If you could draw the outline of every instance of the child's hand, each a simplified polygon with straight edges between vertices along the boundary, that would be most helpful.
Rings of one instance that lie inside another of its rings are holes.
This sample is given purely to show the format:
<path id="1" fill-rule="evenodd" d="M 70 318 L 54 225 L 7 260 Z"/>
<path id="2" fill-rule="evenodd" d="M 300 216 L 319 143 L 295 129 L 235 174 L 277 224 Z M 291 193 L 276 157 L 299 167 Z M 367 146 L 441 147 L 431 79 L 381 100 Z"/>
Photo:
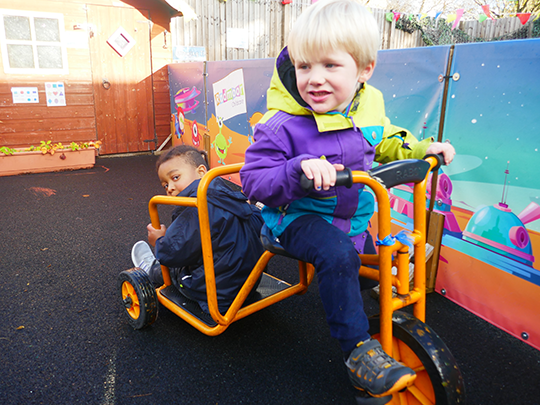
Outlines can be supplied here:
<path id="1" fill-rule="evenodd" d="M 456 153 L 454 148 L 451 144 L 446 142 L 445 143 L 435 142 L 427 148 L 426 154 L 438 154 L 442 153 L 444 157 L 445 164 L 448 165 L 451 163 Z"/>
<path id="2" fill-rule="evenodd" d="M 314 188 L 317 190 L 321 190 L 321 186 L 325 190 L 327 190 L 335 185 L 336 179 L 336 171 L 340 171 L 344 169 L 343 164 L 332 164 L 325 159 L 310 159 L 301 161 L 301 167 L 307 178 L 314 181 Z"/>
<path id="3" fill-rule="evenodd" d="M 148 235 L 148 242 L 151 246 L 155 246 L 156 240 L 165 235 L 166 231 L 166 229 L 165 225 L 161 224 L 160 229 L 156 229 L 151 225 L 153 224 L 149 224 L 147 227 Z"/>

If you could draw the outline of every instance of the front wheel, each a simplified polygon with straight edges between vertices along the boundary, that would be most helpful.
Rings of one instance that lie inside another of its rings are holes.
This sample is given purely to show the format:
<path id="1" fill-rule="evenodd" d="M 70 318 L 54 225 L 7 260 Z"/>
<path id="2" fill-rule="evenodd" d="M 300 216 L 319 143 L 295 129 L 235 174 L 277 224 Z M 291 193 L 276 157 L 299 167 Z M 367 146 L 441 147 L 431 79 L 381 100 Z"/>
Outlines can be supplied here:
<path id="1" fill-rule="evenodd" d="M 139 268 L 134 268 L 120 273 L 117 285 L 129 322 L 134 329 L 141 329 L 152 324 L 156 320 L 158 313 L 158 301 L 155 289 L 147 273 L 143 270 Z"/>
<path id="2" fill-rule="evenodd" d="M 413 316 L 403 312 L 398 311 L 393 314 L 392 320 L 393 342 L 393 356 L 396 360 L 416 371 L 417 377 L 413 385 L 403 392 L 395 393 L 389 405 L 407 404 L 412 405 L 448 405 L 463 404 L 465 400 L 465 391 L 464 382 L 456 361 L 445 344 L 430 327 Z M 373 338 L 379 340 L 380 324 L 379 316 L 370 318 L 370 332 Z"/>

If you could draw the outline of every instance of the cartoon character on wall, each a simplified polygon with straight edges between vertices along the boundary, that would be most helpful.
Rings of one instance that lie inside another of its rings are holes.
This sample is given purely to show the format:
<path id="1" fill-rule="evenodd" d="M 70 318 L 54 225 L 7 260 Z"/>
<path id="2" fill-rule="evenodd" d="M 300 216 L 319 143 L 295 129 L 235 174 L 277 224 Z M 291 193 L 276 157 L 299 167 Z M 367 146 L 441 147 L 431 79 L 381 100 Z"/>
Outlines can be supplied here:
<path id="1" fill-rule="evenodd" d="M 184 113 L 183 109 L 179 106 L 177 106 L 177 112 L 174 114 L 172 114 L 172 120 L 174 123 L 174 132 L 178 139 L 181 139 L 184 133 L 185 127 L 185 120 Z"/>
<path id="2" fill-rule="evenodd" d="M 217 117 L 218 126 L 219 128 L 219 132 L 216 136 L 214 142 L 212 142 L 211 147 L 214 148 L 218 157 L 218 163 L 225 165 L 225 159 L 227 156 L 229 147 L 232 143 L 232 137 L 229 137 L 228 144 L 226 138 L 222 133 L 223 124 L 223 120 L 221 117 Z"/>
<path id="3" fill-rule="evenodd" d="M 194 114 L 197 111 L 195 110 L 199 103 L 199 101 L 195 98 L 201 94 L 201 93 L 194 85 L 191 89 L 187 87 L 180 90 L 176 93 L 174 97 L 174 101 L 177 106 L 182 109 L 183 113 L 187 113 L 190 112 Z"/>
<path id="4" fill-rule="evenodd" d="M 192 140 L 193 146 L 198 147 L 200 144 L 200 139 L 198 131 L 197 122 L 194 120 L 192 124 Z"/>

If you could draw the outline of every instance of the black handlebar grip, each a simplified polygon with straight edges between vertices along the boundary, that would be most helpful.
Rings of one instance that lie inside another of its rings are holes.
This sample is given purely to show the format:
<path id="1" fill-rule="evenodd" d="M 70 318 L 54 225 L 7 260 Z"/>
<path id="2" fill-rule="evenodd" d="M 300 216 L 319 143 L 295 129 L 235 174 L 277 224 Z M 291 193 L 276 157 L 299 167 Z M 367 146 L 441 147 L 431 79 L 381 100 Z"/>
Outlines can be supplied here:
<path id="1" fill-rule="evenodd" d="M 352 172 L 350 168 L 345 168 L 344 170 L 336 172 L 336 182 L 335 186 L 344 186 L 348 188 L 351 188 L 353 184 Z M 304 191 L 308 192 L 314 188 L 314 181 L 307 178 L 305 174 L 302 174 L 300 181 L 301 186 Z"/>
<path id="2" fill-rule="evenodd" d="M 432 157 L 436 158 L 437 162 L 436 166 L 432 169 L 433 172 L 437 170 L 443 165 L 445 165 L 444 156 L 441 152 L 440 154 L 428 154 L 423 158 Z"/>

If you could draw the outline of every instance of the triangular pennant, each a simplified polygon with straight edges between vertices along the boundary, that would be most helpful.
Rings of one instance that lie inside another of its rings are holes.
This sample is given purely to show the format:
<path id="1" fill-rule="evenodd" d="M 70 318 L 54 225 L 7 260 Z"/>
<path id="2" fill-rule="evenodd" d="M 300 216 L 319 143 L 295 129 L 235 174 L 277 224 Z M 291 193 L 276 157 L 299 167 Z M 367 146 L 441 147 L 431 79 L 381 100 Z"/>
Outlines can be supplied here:
<path id="1" fill-rule="evenodd" d="M 517 16 L 523 25 L 525 25 L 528 21 L 530 19 L 531 13 L 518 13 Z"/>
<path id="2" fill-rule="evenodd" d="M 449 14 L 446 19 L 447 22 L 449 23 L 455 21 L 456 17 L 457 17 L 456 14 Z"/>
<path id="3" fill-rule="evenodd" d="M 443 13 L 441 12 L 437 12 L 435 16 L 435 20 Z"/>
<path id="4" fill-rule="evenodd" d="M 481 23 L 487 19 L 488 17 L 484 14 L 480 14 L 478 20 Z"/>
<path id="5" fill-rule="evenodd" d="M 454 22 L 453 27 L 452 25 L 452 30 L 456 28 L 464 12 L 464 9 L 460 9 L 456 10 L 456 20 Z"/>
<path id="6" fill-rule="evenodd" d="M 392 22 L 393 19 L 393 15 L 394 16 L 392 12 L 387 12 L 389 13 L 386 13 L 385 17 L 388 22 Z"/>
<path id="7" fill-rule="evenodd" d="M 486 4 L 486 5 L 481 6 L 485 14 L 488 18 L 495 19 L 491 16 L 489 8 L 489 5 Z"/>
<path id="8" fill-rule="evenodd" d="M 402 13 L 394 12 L 394 21 L 396 21 L 400 18 L 401 14 Z"/>

